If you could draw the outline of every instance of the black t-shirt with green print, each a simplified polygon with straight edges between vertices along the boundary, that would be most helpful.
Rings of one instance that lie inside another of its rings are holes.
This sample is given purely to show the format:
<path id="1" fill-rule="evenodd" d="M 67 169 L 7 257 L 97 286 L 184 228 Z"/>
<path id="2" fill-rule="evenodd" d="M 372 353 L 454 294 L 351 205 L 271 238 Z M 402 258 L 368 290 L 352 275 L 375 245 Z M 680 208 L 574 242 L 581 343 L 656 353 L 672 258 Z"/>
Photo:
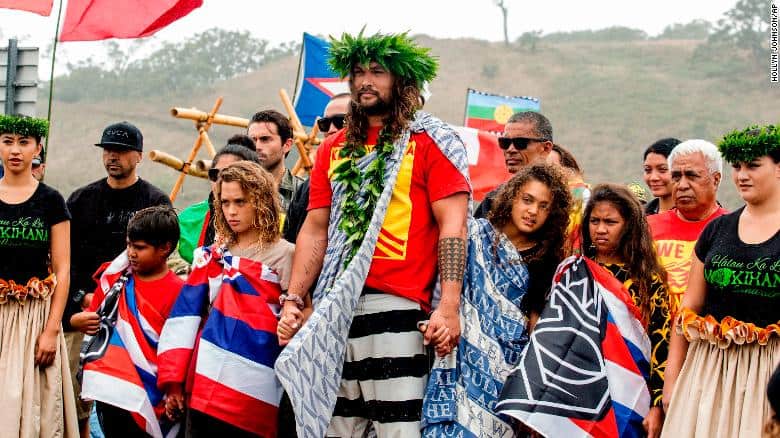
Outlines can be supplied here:
<path id="1" fill-rule="evenodd" d="M 751 322 L 761 327 L 778 322 L 780 318 L 780 230 L 769 239 L 759 244 L 748 244 L 741 241 L 738 236 L 738 222 L 744 207 L 715 219 L 703 231 L 695 247 L 695 253 L 704 265 L 704 274 L 707 285 L 707 291 L 702 315 L 710 314 L 718 320 L 730 316 L 744 322 Z"/>
<path id="2" fill-rule="evenodd" d="M 43 279 L 48 276 L 48 267 L 50 247 L 51 227 L 63 221 L 70 220 L 70 216 L 63 197 L 54 189 L 40 182 L 32 196 L 22 203 L 16 204 L 8 204 L 0 200 L 0 278 L 24 284 L 33 276 Z"/>

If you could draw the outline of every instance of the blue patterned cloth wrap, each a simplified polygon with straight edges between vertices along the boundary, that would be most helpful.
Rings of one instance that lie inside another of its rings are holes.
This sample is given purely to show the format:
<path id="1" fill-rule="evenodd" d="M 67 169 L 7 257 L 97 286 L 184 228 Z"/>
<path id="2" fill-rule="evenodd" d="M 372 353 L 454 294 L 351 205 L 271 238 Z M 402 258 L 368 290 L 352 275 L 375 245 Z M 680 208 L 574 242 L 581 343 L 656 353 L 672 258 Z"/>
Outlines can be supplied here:
<path id="1" fill-rule="evenodd" d="M 497 232 L 486 219 L 470 220 L 468 238 L 468 255 L 461 304 L 461 336 L 457 349 L 443 358 L 437 357 L 430 375 L 423 404 L 423 435 L 427 437 L 510 437 L 515 435 L 508 421 L 493 412 L 507 376 L 519 361 L 522 352 L 528 341 L 527 318 L 520 309 L 521 301 L 526 293 L 529 281 L 528 271 L 517 250 L 502 232 Z"/>

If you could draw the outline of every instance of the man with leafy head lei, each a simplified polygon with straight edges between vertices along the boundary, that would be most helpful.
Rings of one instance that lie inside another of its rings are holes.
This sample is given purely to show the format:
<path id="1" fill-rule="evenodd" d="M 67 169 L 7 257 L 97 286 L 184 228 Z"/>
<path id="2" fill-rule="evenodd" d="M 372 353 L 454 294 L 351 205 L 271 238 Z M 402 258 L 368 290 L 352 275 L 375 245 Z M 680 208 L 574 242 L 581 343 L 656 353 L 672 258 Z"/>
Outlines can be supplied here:
<path id="1" fill-rule="evenodd" d="M 444 123 L 421 110 L 423 84 L 435 78 L 438 61 L 404 34 L 361 34 L 331 40 L 330 65 L 336 72 L 349 77 L 351 100 L 344 128 L 326 139 L 317 153 L 311 179 L 309 212 L 298 237 L 290 288 L 284 298 L 279 330 L 281 342 L 286 343 L 302 324 L 302 300 L 311 286 L 318 281 L 313 295 L 315 310 L 276 362 L 277 375 L 292 399 L 299 436 L 360 436 L 371 426 L 379 436 L 419 436 L 422 401 L 429 367 L 425 345 L 434 345 L 439 354 L 447 354 L 459 340 L 459 300 L 466 256 L 465 236 L 470 194 L 465 147 L 457 134 Z M 438 307 L 432 305 L 434 288 L 441 291 Z"/>

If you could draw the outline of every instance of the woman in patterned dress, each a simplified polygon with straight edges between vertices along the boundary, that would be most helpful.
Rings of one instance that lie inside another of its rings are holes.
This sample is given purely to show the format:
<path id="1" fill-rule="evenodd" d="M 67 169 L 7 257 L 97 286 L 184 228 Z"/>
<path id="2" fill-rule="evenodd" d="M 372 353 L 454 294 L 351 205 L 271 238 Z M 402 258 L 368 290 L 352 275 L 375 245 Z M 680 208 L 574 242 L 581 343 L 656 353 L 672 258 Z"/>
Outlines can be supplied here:
<path id="1" fill-rule="evenodd" d="M 664 416 L 662 405 L 663 379 L 668 349 L 669 329 L 669 313 L 665 271 L 659 263 L 641 204 L 626 187 L 614 184 L 602 184 L 595 187 L 583 216 L 582 254 L 596 261 L 621 281 L 640 310 L 651 342 L 651 360 L 648 384 L 651 395 L 651 408 L 643 423 L 649 437 L 656 437 L 660 434 Z"/>

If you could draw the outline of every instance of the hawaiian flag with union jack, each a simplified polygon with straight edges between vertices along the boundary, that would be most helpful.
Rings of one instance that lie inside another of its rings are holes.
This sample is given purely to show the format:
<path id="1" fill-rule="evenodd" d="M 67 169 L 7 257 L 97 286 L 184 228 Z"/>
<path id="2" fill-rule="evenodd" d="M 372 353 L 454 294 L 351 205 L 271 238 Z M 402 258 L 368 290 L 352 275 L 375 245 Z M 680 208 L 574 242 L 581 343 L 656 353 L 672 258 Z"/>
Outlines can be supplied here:
<path id="1" fill-rule="evenodd" d="M 127 269 L 129 265 L 126 250 L 105 268 L 99 280 L 99 286 L 105 296 L 97 311 L 101 318 L 101 327 L 96 335 L 85 339 L 81 355 L 83 365 L 82 398 L 100 401 L 130 412 L 137 424 L 151 436 L 156 438 L 176 436 L 180 425 L 169 422 L 164 414 L 164 395 L 157 387 L 157 349 L 163 318 L 158 314 L 153 315 L 148 313 L 155 311 L 154 306 L 142 303 L 143 298 L 136 293 L 134 279 Z"/>
<path id="2" fill-rule="evenodd" d="M 208 415 L 260 436 L 276 436 L 278 406 L 283 392 L 274 372 L 274 364 L 281 350 L 276 334 L 281 290 L 277 273 L 263 263 L 240 257 L 232 256 L 226 249 L 202 247 L 195 251 L 192 271 L 163 328 L 158 350 L 159 364 L 159 385 L 188 383 L 190 394 L 188 406 Z M 194 375 L 188 376 L 188 371 L 194 371 Z"/>
<path id="3" fill-rule="evenodd" d="M 650 407 L 650 396 L 646 381 L 649 371 L 650 343 L 642 323 L 640 314 L 629 293 L 617 279 L 593 261 L 583 257 L 569 258 L 561 264 L 548 302 L 533 330 L 529 344 L 518 365 L 508 378 L 495 408 L 496 412 L 516 419 L 545 436 L 588 437 L 644 437 L 642 422 Z"/>

